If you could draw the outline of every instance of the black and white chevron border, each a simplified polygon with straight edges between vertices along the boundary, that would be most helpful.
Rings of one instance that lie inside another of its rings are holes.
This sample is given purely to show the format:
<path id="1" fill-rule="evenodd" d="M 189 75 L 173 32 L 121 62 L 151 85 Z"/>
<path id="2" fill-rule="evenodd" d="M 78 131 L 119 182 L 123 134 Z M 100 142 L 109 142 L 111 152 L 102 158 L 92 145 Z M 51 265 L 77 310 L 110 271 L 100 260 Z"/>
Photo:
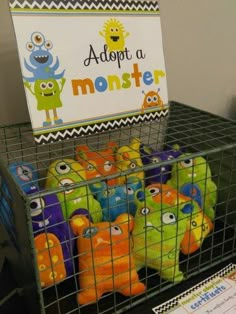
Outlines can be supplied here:
<path id="1" fill-rule="evenodd" d="M 197 284 L 184 292 L 155 308 L 153 308 L 153 312 L 156 314 L 165 314 L 169 313 L 169 311 L 175 308 L 178 304 L 179 300 L 180 300 L 186 296 L 197 290 L 197 289 L 201 287 L 205 284 L 209 282 L 213 279 L 217 277 L 223 277 L 231 272 L 231 271 L 236 270 L 236 265 L 234 264 L 229 264 L 229 265 L 225 267 L 216 273 L 202 281 Z"/>
<path id="2" fill-rule="evenodd" d="M 110 130 L 132 125 L 145 122 L 161 119 L 159 118 L 168 116 L 168 109 L 164 109 L 164 110 L 147 113 L 140 115 L 132 116 L 109 121 L 92 124 L 84 126 L 74 127 L 68 128 L 64 130 L 51 131 L 50 133 L 37 135 L 38 134 L 34 134 L 35 141 L 39 144 L 45 144 L 72 138 L 77 138 L 81 136 L 89 135 Z"/>
<path id="3" fill-rule="evenodd" d="M 46 10 L 44 9 L 51 10 L 104 10 L 135 11 L 158 11 L 159 9 L 158 0 L 10 0 L 10 9 L 27 9 L 34 10 L 32 9 L 42 10 Z"/>

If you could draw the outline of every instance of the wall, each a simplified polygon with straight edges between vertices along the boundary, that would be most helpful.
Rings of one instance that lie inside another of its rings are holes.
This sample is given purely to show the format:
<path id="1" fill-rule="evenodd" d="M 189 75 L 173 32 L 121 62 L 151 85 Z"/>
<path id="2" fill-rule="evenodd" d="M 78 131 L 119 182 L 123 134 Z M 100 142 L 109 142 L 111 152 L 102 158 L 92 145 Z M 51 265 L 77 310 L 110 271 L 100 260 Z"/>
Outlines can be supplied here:
<path id="1" fill-rule="evenodd" d="M 218 114 L 236 119 L 236 83 L 236 0 L 160 0 L 161 14 L 168 82 L 169 99 L 189 104 Z M 29 119 L 16 51 L 17 51 L 13 29 L 8 8 L 8 0 L 0 0 L 0 97 L 0 123 L 13 123 L 27 121 Z"/>

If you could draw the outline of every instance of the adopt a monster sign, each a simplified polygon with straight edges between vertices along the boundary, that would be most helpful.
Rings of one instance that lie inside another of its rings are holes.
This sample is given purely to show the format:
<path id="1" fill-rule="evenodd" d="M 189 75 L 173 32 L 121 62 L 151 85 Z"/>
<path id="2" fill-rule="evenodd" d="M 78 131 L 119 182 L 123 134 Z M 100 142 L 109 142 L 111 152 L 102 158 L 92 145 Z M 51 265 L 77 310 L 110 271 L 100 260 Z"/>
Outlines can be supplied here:
<path id="1" fill-rule="evenodd" d="M 165 68 L 158 1 L 126 0 L 97 1 L 83 0 L 9 0 L 18 49 L 23 81 L 35 139 L 37 143 L 44 143 L 98 132 L 141 122 L 157 119 L 168 114 L 168 100 Z"/>

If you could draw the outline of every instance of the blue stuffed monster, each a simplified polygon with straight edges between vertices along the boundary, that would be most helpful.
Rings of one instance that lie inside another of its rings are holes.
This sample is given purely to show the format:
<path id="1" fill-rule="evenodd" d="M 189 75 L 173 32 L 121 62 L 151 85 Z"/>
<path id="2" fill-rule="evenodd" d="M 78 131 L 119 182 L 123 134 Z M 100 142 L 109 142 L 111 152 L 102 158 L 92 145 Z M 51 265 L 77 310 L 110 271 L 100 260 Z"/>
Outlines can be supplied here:
<path id="1" fill-rule="evenodd" d="M 155 183 L 166 183 L 170 178 L 172 166 L 171 164 L 164 165 L 160 166 L 160 163 L 176 158 L 182 154 L 182 151 L 178 145 L 168 146 L 162 151 L 154 150 L 151 146 L 143 144 L 141 144 L 140 147 L 140 153 L 142 162 L 144 166 L 147 165 L 154 165 L 156 166 L 151 169 L 146 169 L 145 172 L 145 181 L 146 185 L 149 185 Z"/>
<path id="2" fill-rule="evenodd" d="M 134 199 L 135 191 L 142 188 L 142 184 L 141 180 L 135 177 L 129 177 L 126 184 L 119 185 L 111 187 L 109 186 L 103 181 L 90 185 L 90 188 L 95 197 L 99 202 L 102 208 L 103 216 L 103 221 L 114 221 L 120 215 L 124 213 L 128 213 L 135 217 L 136 209 L 136 205 Z"/>

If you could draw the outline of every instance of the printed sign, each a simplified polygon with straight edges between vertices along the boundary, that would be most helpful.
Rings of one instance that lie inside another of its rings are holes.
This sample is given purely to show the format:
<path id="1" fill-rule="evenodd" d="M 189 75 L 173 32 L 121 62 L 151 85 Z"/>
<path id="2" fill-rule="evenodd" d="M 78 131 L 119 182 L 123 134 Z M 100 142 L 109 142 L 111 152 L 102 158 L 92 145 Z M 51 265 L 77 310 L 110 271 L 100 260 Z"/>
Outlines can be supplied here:
<path id="1" fill-rule="evenodd" d="M 44 143 L 93 133 L 136 123 L 157 119 L 168 114 L 168 102 L 165 65 L 164 60 L 160 19 L 158 1 L 125 1 L 121 0 L 117 1 L 45 0 L 10 0 L 10 5 L 17 42 L 23 81 L 35 139 L 37 143 Z"/>

